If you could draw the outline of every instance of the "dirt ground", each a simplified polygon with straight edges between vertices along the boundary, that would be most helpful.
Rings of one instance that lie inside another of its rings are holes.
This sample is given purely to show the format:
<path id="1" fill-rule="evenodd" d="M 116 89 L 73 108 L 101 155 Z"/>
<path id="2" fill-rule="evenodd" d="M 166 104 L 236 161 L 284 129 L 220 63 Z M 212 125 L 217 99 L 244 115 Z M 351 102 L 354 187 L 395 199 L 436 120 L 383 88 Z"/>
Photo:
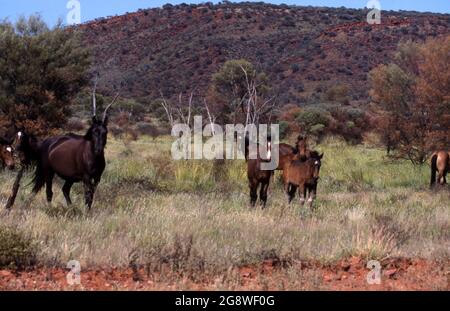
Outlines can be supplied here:
<path id="1" fill-rule="evenodd" d="M 222 275 L 211 276 L 189 277 L 173 272 L 149 273 L 145 268 L 97 268 L 81 272 L 81 285 L 69 285 L 66 280 L 67 270 L 60 268 L 38 268 L 28 271 L 20 271 L 0 270 L 0 290 L 149 290 L 321 290 L 450 290 L 450 261 L 433 262 L 420 259 L 390 259 L 382 262 L 381 284 L 369 285 L 366 280 L 367 273 L 366 262 L 359 258 L 353 257 L 334 264 L 326 265 L 309 262 L 300 262 L 292 264 L 288 267 L 283 267 L 274 261 L 266 261 L 260 265 L 240 267 L 227 272 Z"/>

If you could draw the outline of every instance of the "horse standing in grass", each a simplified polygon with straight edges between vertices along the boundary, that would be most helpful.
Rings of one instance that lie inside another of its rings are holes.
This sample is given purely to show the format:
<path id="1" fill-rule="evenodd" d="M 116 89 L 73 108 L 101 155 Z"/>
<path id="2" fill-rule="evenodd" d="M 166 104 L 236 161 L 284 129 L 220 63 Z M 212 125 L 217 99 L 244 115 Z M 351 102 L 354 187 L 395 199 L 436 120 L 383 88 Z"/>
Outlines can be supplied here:
<path id="1" fill-rule="evenodd" d="M 270 137 L 268 137 L 267 144 L 267 154 L 264 158 L 259 154 L 258 145 L 254 144 L 256 148 L 250 148 L 253 150 L 249 150 L 250 144 L 248 137 L 245 137 L 245 156 L 247 163 L 247 175 L 249 183 L 250 193 L 250 202 L 251 206 L 255 206 L 256 202 L 258 198 L 258 189 L 260 186 L 259 198 L 261 202 L 263 208 L 265 208 L 267 201 L 267 193 L 271 178 L 273 174 L 273 170 L 262 170 L 260 165 L 264 162 L 271 162 L 271 142 Z M 252 154 L 257 151 L 256 155 Z"/>
<path id="2" fill-rule="evenodd" d="M 437 151 L 432 155 L 431 160 L 431 174 L 430 187 L 432 188 L 437 181 L 441 185 L 446 184 L 446 176 L 450 169 L 450 153 L 445 151 Z M 436 172 L 438 172 L 438 175 L 436 179 Z"/>
<path id="3" fill-rule="evenodd" d="M 291 147 L 293 152 L 288 152 L 282 156 L 280 154 L 280 163 L 282 163 L 279 169 L 283 171 L 283 180 L 284 186 L 288 196 L 289 202 L 291 202 L 295 196 L 295 193 L 298 187 L 291 183 L 289 183 L 289 174 L 292 174 L 292 170 L 288 170 L 291 164 L 295 164 L 296 169 L 300 169 L 302 165 L 299 165 L 303 162 L 305 162 L 309 159 L 313 159 L 317 161 L 320 165 L 323 154 L 321 156 L 317 151 L 308 149 L 307 136 L 298 135 L 295 147 Z M 314 197 L 316 192 L 316 185 L 314 188 Z M 303 202 L 306 195 L 306 192 L 303 196 Z M 300 198 L 302 201 L 302 196 Z M 295 174 L 299 175 L 298 173 Z"/>
<path id="4" fill-rule="evenodd" d="M 303 206 L 308 193 L 308 201 L 311 207 L 316 196 L 321 164 L 321 159 L 323 158 L 323 154 L 319 155 L 314 153 L 311 157 L 306 160 L 294 160 L 287 166 L 283 172 L 285 184 L 285 191 L 288 196 L 289 204 L 295 196 L 295 193 L 298 187 L 299 192 L 300 202 Z"/>
<path id="5" fill-rule="evenodd" d="M 89 210 L 91 209 L 95 192 L 105 168 L 105 163 L 104 151 L 107 141 L 108 111 L 117 98 L 118 94 L 114 99 L 105 109 L 102 119 L 98 119 L 96 115 L 96 105 L 95 88 L 94 86 L 93 99 L 93 111 L 92 124 L 84 136 L 69 133 L 63 136 L 50 137 L 40 142 L 32 136 L 21 133 L 18 149 L 23 153 L 23 164 L 36 166 L 32 192 L 34 196 L 46 185 L 47 202 L 51 203 L 53 197 L 52 186 L 54 176 L 57 175 L 65 181 L 62 191 L 68 205 L 72 203 L 70 196 L 70 191 L 73 184 L 79 182 L 83 182 L 85 194 L 85 203 Z"/>

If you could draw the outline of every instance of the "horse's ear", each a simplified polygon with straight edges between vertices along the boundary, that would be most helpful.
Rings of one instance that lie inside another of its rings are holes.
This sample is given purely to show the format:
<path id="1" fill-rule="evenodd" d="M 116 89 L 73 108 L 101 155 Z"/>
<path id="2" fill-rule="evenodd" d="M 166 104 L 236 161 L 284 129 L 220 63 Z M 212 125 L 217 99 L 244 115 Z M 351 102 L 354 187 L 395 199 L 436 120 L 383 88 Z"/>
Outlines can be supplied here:
<path id="1" fill-rule="evenodd" d="M 103 121 L 103 125 L 106 126 L 108 125 L 109 117 L 107 116 L 106 115 Z"/>
<path id="2" fill-rule="evenodd" d="M 94 116 L 92 118 L 92 123 L 95 124 L 97 123 L 97 118 L 98 117 Z"/>
<path id="3" fill-rule="evenodd" d="M 319 155 L 319 158 L 322 159 L 324 155 L 324 153 L 323 153 Z"/>

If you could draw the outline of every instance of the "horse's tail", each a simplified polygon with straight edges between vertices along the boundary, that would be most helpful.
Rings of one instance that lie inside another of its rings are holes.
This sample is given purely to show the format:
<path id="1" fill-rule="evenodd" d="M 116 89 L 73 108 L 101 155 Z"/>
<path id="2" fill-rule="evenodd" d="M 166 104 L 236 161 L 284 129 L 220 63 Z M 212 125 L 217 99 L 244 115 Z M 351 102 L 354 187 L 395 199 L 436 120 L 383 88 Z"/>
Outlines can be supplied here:
<path id="1" fill-rule="evenodd" d="M 431 187 L 435 184 L 436 180 L 437 162 L 438 154 L 436 153 L 432 155 L 431 160 L 431 170 L 430 187 Z"/>
<path id="2" fill-rule="evenodd" d="M 41 163 L 38 161 L 35 166 L 35 170 L 34 175 L 32 180 L 33 188 L 32 192 L 35 193 L 37 193 L 43 188 L 45 184 L 44 171 Z"/>

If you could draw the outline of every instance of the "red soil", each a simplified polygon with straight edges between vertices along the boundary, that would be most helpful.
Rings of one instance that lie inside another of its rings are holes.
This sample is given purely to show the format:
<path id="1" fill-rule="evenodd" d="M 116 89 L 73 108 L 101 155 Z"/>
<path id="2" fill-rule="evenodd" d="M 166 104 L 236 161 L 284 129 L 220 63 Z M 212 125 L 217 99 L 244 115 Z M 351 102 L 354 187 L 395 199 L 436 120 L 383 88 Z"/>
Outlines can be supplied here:
<path id="1" fill-rule="evenodd" d="M 353 257 L 331 265 L 324 265 L 308 262 L 301 262 L 293 264 L 289 269 L 283 268 L 272 261 L 267 261 L 258 266 L 250 266 L 238 268 L 231 272 L 213 277 L 206 277 L 202 280 L 196 280 L 173 273 L 153 273 L 149 274 L 143 269 L 119 268 L 93 269 L 81 272 L 81 285 L 72 286 L 67 284 L 66 277 L 68 271 L 60 268 L 39 268 L 28 271 L 18 271 L 0 270 L 0 290 L 181 290 L 211 290 L 227 288 L 237 290 L 391 290 L 450 290 L 450 260 L 440 262 L 418 259 L 393 259 L 387 260 L 382 263 L 381 285 L 369 285 L 365 279 L 368 272 L 365 261 L 359 258 Z M 288 276 L 288 269 L 292 276 Z M 296 274 L 292 278 L 293 270 Z"/>

